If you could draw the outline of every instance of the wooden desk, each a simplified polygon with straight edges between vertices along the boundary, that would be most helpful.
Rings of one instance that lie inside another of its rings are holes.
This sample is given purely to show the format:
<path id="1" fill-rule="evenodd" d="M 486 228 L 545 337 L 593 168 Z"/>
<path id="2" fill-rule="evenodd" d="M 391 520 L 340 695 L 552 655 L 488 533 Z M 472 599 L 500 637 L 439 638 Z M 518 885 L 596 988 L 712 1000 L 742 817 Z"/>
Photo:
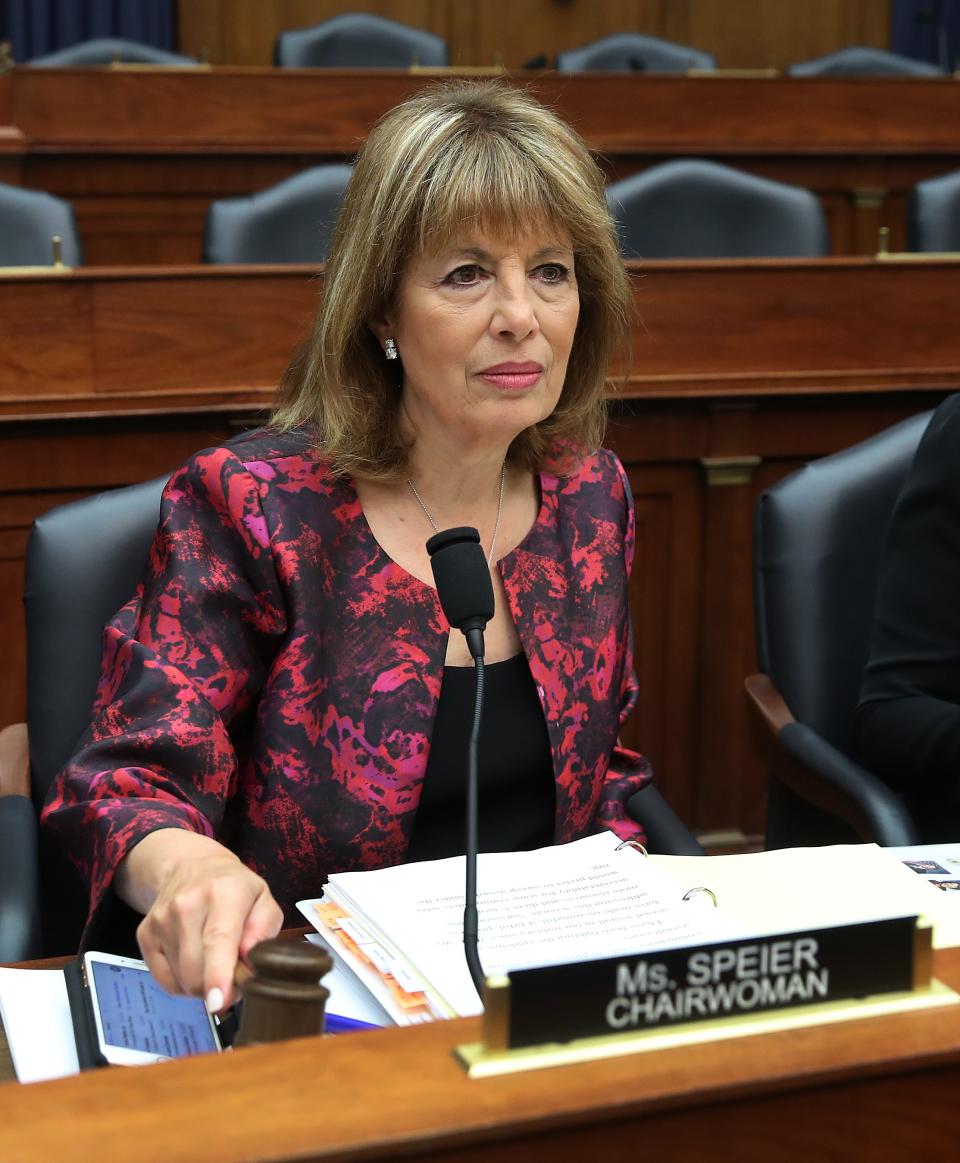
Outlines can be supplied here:
<path id="1" fill-rule="evenodd" d="M 89 264 L 199 262 L 203 218 L 210 200 L 259 190 L 310 165 L 351 157 L 378 116 L 437 76 L 383 71 L 297 70 L 225 67 L 206 70 L 16 70 L 0 79 L 0 180 L 48 190 L 74 202 Z M 905 198 L 915 182 L 960 166 L 960 86 L 953 79 L 744 77 L 541 73 L 513 76 L 576 125 L 614 179 L 671 157 L 703 156 L 816 190 L 827 210 L 835 253 L 873 253 L 879 225 L 890 226 L 894 248 L 902 246 Z"/>
<path id="2" fill-rule="evenodd" d="M 960 335 L 950 322 L 960 289 L 960 259 L 903 262 L 843 258 L 816 260 L 710 260 L 631 263 L 636 313 L 629 357 L 621 358 L 612 371 L 626 380 L 616 392 L 618 399 L 739 398 L 950 388 L 960 382 Z M 3 273 L 0 283 L 0 420 L 218 408 L 243 413 L 269 406 L 278 379 L 300 339 L 307 333 L 322 287 L 311 268 L 294 266 L 83 268 L 51 275 Z"/>
<path id="3" fill-rule="evenodd" d="M 956 1094 L 960 1080 L 960 1007 L 851 1022 L 471 1082 L 451 1056 L 453 1046 L 477 1037 L 477 1019 L 325 1039 L 309 1039 L 150 1067 L 100 1071 L 50 1083 L 0 1086 L 0 1157 L 6 1163 L 35 1163 L 37 1159 L 182 1161 L 428 1159 L 437 1163 L 591 1159 L 634 1162 L 640 1155 L 680 1163 L 759 1163 L 857 1158 L 882 1162 L 956 1155 Z M 938 953 L 935 972 L 954 987 L 960 986 L 960 950 Z"/>
<path id="4" fill-rule="evenodd" d="M 81 268 L 58 275 L 0 275 L 0 418 L 22 420 L 50 416 L 108 415 L 217 410 L 246 414 L 269 407 L 278 381 L 297 344 L 308 333 L 321 288 L 313 269 L 305 267 L 199 267 L 183 268 Z"/>
<path id="5" fill-rule="evenodd" d="M 749 541 L 753 508 L 757 494 L 806 459 L 842 448 L 934 403 L 960 385 L 960 333 L 951 323 L 960 287 L 960 263 L 889 264 L 852 258 L 815 261 L 648 263 L 636 269 L 632 371 L 614 402 L 608 440 L 626 464 L 637 502 L 638 546 L 631 595 L 641 699 L 624 737 L 650 756 L 663 790 L 683 818 L 721 850 L 754 842 L 764 826 L 765 767 L 753 750 L 742 691 L 742 677 L 754 671 Z M 83 269 L 57 277 L 0 277 L 0 626 L 7 664 L 0 672 L 0 724 L 23 719 L 24 637 L 20 604 L 24 547 L 30 523 L 38 513 L 76 496 L 168 472 L 194 450 L 223 441 L 264 416 L 280 373 L 308 324 L 321 288 L 304 267 Z"/>

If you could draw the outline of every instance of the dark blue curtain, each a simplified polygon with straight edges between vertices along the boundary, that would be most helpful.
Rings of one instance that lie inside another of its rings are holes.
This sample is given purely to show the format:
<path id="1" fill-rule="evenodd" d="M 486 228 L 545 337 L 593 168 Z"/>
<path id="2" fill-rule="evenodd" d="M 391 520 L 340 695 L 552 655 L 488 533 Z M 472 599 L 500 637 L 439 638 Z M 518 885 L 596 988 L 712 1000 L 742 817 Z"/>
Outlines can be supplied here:
<path id="1" fill-rule="evenodd" d="M 0 37 L 11 40 L 14 59 L 19 62 L 89 39 L 115 37 L 150 44 L 162 49 L 175 50 L 173 0 L 0 0 Z"/>
<path id="2" fill-rule="evenodd" d="M 894 0 L 891 17 L 891 51 L 907 56 L 931 62 L 952 73 L 960 60 L 960 0 Z"/>

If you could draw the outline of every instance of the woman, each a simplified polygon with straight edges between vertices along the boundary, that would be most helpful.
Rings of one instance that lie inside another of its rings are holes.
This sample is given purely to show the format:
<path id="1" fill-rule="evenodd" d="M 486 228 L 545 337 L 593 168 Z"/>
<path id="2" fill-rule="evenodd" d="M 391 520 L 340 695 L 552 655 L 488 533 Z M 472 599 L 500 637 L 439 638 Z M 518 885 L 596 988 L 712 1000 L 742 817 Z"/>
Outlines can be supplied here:
<path id="1" fill-rule="evenodd" d="M 387 115 L 367 140 L 340 213 L 314 334 L 287 377 L 272 427 L 195 456 L 169 482 L 144 585 L 106 630 L 103 670 L 91 730 L 58 782 L 43 816 L 92 885 L 87 945 L 115 895 L 144 915 L 137 934 L 145 960 L 165 987 L 204 994 L 212 1011 L 230 1002 L 236 959 L 294 915 L 295 900 L 316 894 L 328 873 L 461 852 L 464 707 L 471 689 L 465 641 L 441 616 L 424 543 L 437 527 L 477 526 L 495 585 L 496 612 L 486 631 L 488 697 L 481 754 L 481 847 L 518 848 L 571 840 L 603 824 L 627 838 L 638 835 L 622 804 L 649 776 L 643 759 L 617 747 L 617 730 L 636 700 L 626 591 L 634 538 L 628 481 L 613 454 L 596 450 L 603 428 L 605 371 L 628 315 L 629 291 L 596 165 L 577 135 L 528 96 L 496 83 L 428 89 Z"/>

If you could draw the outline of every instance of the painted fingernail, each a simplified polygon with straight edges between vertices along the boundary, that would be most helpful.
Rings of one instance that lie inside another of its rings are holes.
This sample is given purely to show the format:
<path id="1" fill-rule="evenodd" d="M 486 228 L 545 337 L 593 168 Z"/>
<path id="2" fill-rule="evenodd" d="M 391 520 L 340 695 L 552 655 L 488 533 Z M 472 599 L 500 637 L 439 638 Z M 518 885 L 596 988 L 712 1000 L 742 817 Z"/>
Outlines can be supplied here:
<path id="1" fill-rule="evenodd" d="M 208 1013 L 213 1014 L 219 1013 L 223 1009 L 224 1001 L 223 993 L 221 989 L 217 987 L 211 988 L 206 997 L 205 1003 Z"/>

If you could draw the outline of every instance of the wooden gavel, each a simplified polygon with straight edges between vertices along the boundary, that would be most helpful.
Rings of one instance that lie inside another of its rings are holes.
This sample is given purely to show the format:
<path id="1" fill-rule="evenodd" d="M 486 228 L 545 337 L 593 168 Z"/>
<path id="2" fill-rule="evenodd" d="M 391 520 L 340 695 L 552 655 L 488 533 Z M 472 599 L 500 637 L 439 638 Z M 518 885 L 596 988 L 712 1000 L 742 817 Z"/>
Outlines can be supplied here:
<path id="1" fill-rule="evenodd" d="M 325 949 L 305 941 L 276 938 L 258 943 L 249 953 L 252 970 L 240 963 L 234 979 L 244 995 L 239 1031 L 233 1044 L 238 1047 L 323 1033 L 325 1007 L 330 991 L 320 984 L 320 979 L 333 968 L 331 956 Z"/>

